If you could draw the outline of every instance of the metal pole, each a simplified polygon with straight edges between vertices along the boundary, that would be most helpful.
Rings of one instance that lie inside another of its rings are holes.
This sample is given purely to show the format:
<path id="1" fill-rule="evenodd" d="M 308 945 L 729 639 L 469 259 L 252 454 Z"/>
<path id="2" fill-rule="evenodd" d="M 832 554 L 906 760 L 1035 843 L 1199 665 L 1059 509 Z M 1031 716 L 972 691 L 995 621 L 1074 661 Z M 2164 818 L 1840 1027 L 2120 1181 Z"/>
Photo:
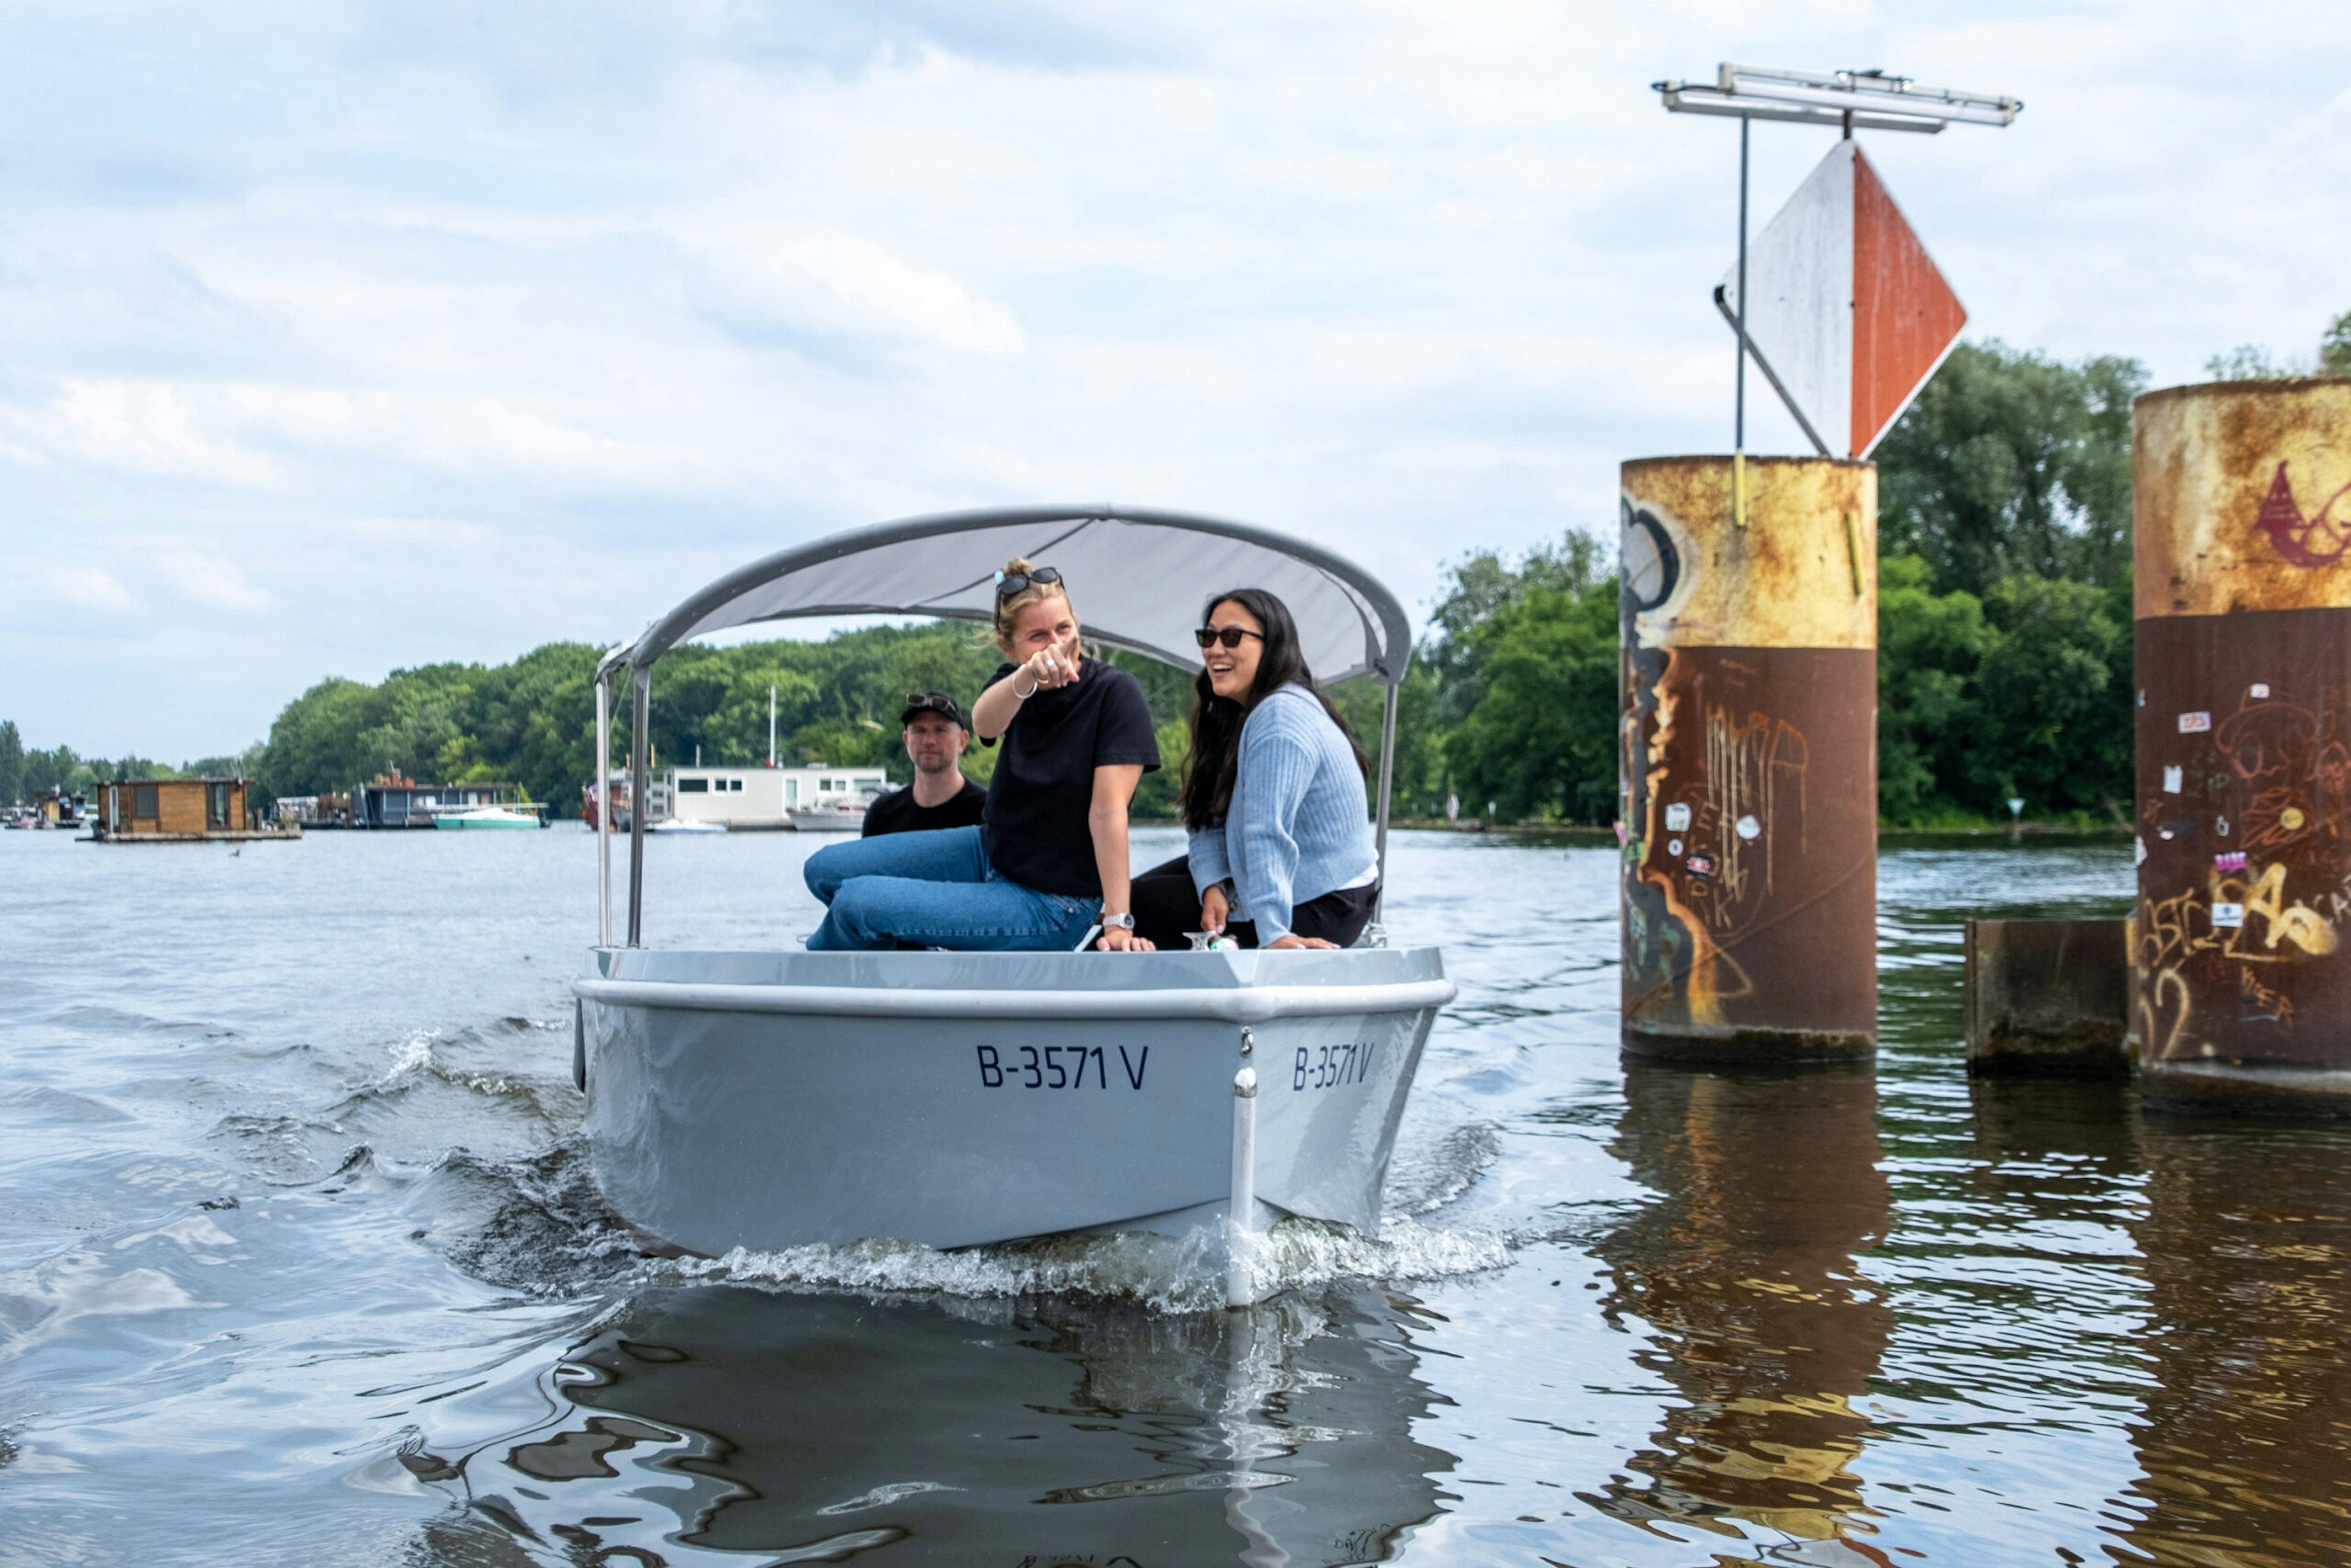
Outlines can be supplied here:
<path id="1" fill-rule="evenodd" d="M 1735 382 L 1735 423 L 1733 469 L 1733 518 L 1736 527 L 1745 528 L 1748 518 L 1746 475 L 1744 458 L 1744 414 L 1748 340 L 1745 319 L 1748 294 L 1748 257 L 1750 119 L 1740 118 L 1737 330 L 1738 358 Z"/>
<path id="2" fill-rule="evenodd" d="M 644 836 L 646 831 L 649 799 L 649 699 L 650 666 L 640 666 L 633 670 L 633 709 L 631 761 L 632 801 L 627 946 L 633 947 L 642 946 L 642 894 Z"/>
<path id="3" fill-rule="evenodd" d="M 609 758 L 611 701 L 610 675 L 600 673 L 595 685 L 596 757 L 591 790 L 598 852 L 599 946 L 610 948 L 611 930 L 611 870 L 610 846 L 611 802 L 609 788 Z"/>
<path id="4" fill-rule="evenodd" d="M 1245 1066 L 1237 1072 L 1233 1083 L 1233 1132 L 1228 1247 L 1227 1296 L 1228 1308 L 1242 1308 L 1250 1305 L 1255 1292 L 1254 1262 L 1254 1205 L 1255 1118 L 1257 1079 L 1253 1068 Z"/>
<path id="5" fill-rule="evenodd" d="M 1398 721 L 1400 681 L 1389 685 L 1384 704 L 1375 825 L 1375 856 L 1378 879 L 1371 924 L 1376 925 L 1381 921 L 1384 897 L 1387 838 L 1390 812 L 1394 758 Z"/>
<path id="6" fill-rule="evenodd" d="M 771 685 L 770 691 L 769 731 L 769 750 L 768 766 L 773 769 L 778 763 L 777 729 L 778 712 L 777 707 L 777 688 Z"/>

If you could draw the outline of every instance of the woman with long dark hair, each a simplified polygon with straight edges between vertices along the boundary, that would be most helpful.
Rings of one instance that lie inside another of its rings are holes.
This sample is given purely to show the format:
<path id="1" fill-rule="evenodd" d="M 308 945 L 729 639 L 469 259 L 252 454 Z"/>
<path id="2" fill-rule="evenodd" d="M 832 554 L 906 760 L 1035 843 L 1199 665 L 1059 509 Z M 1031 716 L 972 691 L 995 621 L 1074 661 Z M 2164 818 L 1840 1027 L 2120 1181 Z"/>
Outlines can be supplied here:
<path id="1" fill-rule="evenodd" d="M 1161 947 L 1180 946 L 1187 931 L 1222 932 L 1244 946 L 1274 948 L 1350 946 L 1368 923 L 1378 895 L 1376 855 L 1364 790 L 1369 766 L 1340 714 L 1321 692 L 1305 661 L 1294 619 L 1277 595 L 1244 587 L 1211 599 L 1196 638 L 1204 653 L 1190 723 L 1192 741 L 1184 764 L 1181 808 L 1189 836 L 1186 856 L 1145 872 L 1133 883 L 1138 934 Z"/>

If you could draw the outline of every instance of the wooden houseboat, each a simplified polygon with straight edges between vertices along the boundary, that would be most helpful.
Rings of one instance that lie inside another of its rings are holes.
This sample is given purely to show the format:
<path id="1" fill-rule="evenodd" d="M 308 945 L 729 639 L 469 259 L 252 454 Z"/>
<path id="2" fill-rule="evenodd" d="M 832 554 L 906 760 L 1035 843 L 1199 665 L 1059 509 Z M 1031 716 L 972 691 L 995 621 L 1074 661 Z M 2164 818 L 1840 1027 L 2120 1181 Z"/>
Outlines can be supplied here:
<path id="1" fill-rule="evenodd" d="M 93 841 L 113 842 L 183 842 L 291 839 L 302 836 L 299 824 L 262 827 L 248 802 L 248 781 L 243 779 L 196 778 L 116 780 L 100 784 L 92 831 Z"/>

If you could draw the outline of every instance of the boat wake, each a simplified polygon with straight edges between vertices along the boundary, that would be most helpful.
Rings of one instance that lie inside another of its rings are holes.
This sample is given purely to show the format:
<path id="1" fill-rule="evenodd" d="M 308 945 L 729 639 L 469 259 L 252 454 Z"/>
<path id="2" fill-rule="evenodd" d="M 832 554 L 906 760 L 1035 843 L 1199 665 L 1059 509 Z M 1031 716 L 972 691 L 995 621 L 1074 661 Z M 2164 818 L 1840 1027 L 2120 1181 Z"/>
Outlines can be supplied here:
<path id="1" fill-rule="evenodd" d="M 648 1260 L 643 1271 L 650 1281 L 663 1279 L 752 1284 L 798 1292 L 976 1298 L 1084 1297 L 1131 1301 L 1162 1313 L 1189 1313 L 1223 1309 L 1225 1280 L 1221 1246 L 1203 1230 L 1183 1238 L 1147 1233 L 1053 1237 L 1028 1242 L 945 1251 L 914 1243 L 882 1240 L 759 1251 L 738 1249 L 720 1257 Z M 1510 1249 L 1499 1236 L 1434 1229 L 1408 1218 L 1390 1221 L 1380 1238 L 1367 1238 L 1345 1227 L 1293 1218 L 1282 1219 L 1259 1239 L 1257 1258 L 1261 1294 L 1315 1290 L 1343 1282 L 1422 1280 L 1481 1271 L 1507 1263 Z"/>

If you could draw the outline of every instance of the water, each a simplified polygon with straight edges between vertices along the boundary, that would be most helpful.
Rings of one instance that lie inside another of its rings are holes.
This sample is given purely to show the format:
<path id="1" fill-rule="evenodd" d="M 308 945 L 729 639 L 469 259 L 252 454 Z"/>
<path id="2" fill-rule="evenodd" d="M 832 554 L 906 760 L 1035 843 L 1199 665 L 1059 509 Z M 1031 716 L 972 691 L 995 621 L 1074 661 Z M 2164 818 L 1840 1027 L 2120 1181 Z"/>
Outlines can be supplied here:
<path id="1" fill-rule="evenodd" d="M 1972 913 L 2119 913 L 2131 883 L 2125 847 L 1895 849 L 1881 866 L 1885 1048 L 1876 1070 L 1730 1074 L 1622 1068 L 1616 1055 L 1613 854 L 1484 838 L 1404 835 L 1389 921 L 1400 941 L 1442 940 L 1462 989 L 1423 1062 L 1376 1245 L 1296 1227 L 1281 1239 L 1288 1292 L 1248 1315 L 1207 1312 L 1198 1261 L 1155 1242 L 1061 1242 L 952 1255 L 883 1246 L 694 1262 L 641 1259 L 598 1205 L 577 1138 L 567 989 L 592 929 L 590 841 L 575 828 L 532 835 L 317 835 L 297 845 L 96 848 L 50 834 L 0 834 L 0 1563 L 553 1564 L 1408 1563 L 1436 1564 L 2337 1563 L 2350 1559 L 2351 1132 L 2142 1113 L 2127 1086 L 1968 1083 L 1959 1066 L 1959 919 Z M 653 842 L 648 936 L 661 944 L 768 945 L 815 923 L 796 872 L 807 841 L 779 835 Z"/>

